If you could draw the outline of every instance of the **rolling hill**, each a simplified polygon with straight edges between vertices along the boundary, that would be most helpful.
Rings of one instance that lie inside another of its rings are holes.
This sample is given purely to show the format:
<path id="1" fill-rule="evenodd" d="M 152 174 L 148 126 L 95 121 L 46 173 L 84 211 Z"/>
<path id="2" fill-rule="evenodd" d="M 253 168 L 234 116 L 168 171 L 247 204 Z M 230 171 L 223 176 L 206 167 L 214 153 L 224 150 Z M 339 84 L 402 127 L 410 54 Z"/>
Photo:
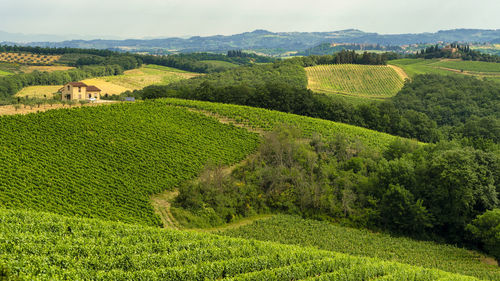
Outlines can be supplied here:
<path id="1" fill-rule="evenodd" d="M 473 61 L 454 60 L 446 59 L 400 59 L 398 60 L 392 60 L 388 62 L 388 64 L 400 67 L 411 77 L 420 74 L 460 75 L 464 75 L 473 76 L 482 79 L 489 79 L 500 82 L 500 63 Z"/>
<path id="2" fill-rule="evenodd" d="M 370 280 L 374 279 L 395 280 L 479 280 L 474 278 L 450 273 L 434 269 L 428 269 L 370 258 L 351 256 L 344 254 L 308 248 L 212 235 L 170 230 L 89 219 L 81 219 L 30 211 L 16 211 L 0 209 L 0 271 L 3 277 L 12 278 L 18 277 L 28 280 L 300 280 Z"/>
<path id="3" fill-rule="evenodd" d="M 236 228 L 215 232 L 221 234 L 236 237 L 311 247 L 358 256 L 372 257 L 389 261 L 393 261 L 431 268 L 437 268 L 444 271 L 467 275 L 490 280 L 500 280 L 500 269 L 492 260 L 477 252 L 449 245 L 440 244 L 433 242 L 418 241 L 403 237 L 397 237 L 381 233 L 375 233 L 365 230 L 346 227 L 324 221 L 308 220 L 293 216 L 281 215 L 276 215 L 270 218 L 256 221 L 251 224 Z"/>
<path id="4" fill-rule="evenodd" d="M 241 160 L 254 150 L 258 143 L 258 136 L 243 129 L 222 124 L 216 120 L 184 109 L 150 101 L 130 104 L 122 103 L 105 106 L 52 110 L 37 114 L 5 116 L 0 117 L 0 158 L 4 159 L 0 164 L 0 206 L 10 208 L 23 208 L 84 217 L 91 217 L 152 225 L 159 225 L 159 220 L 149 202 L 151 195 L 174 187 L 181 182 L 195 177 L 204 165 L 210 162 L 230 164 Z"/>
<path id="5" fill-rule="evenodd" d="M 101 94 L 116 95 L 120 94 L 126 91 L 131 91 L 143 88 L 150 85 L 165 85 L 173 82 L 198 76 L 199 74 L 184 71 L 173 68 L 155 65 L 146 65 L 138 69 L 126 70 L 123 75 L 109 76 L 86 79 L 82 81 L 87 84 L 96 86 L 102 90 Z M 26 96 L 33 97 L 50 97 L 63 85 L 59 85 L 55 86 L 33 86 L 25 87 L 15 95 L 22 97 Z"/>

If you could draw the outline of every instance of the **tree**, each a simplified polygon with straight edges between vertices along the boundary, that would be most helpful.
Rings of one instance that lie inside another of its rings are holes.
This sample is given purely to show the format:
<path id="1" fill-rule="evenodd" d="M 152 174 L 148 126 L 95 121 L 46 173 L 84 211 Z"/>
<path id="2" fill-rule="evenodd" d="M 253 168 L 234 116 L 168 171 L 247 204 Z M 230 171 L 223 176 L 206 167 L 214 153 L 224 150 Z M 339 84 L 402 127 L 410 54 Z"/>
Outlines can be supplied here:
<path id="1" fill-rule="evenodd" d="M 496 209 L 487 211 L 483 214 L 478 216 L 472 223 L 467 226 L 467 229 L 478 239 L 482 242 L 485 250 L 490 254 L 494 256 L 497 261 L 500 261 L 500 209 Z"/>

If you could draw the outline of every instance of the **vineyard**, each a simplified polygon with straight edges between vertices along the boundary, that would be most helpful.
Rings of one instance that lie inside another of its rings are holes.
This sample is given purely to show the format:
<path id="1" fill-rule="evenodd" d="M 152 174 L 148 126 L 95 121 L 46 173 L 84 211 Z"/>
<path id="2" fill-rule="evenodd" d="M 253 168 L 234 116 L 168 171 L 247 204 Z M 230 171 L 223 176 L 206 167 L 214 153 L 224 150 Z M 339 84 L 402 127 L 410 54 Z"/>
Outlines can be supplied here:
<path id="1" fill-rule="evenodd" d="M 393 96 L 402 88 L 404 81 L 402 77 L 391 67 L 378 65 L 364 65 L 342 64 L 336 64 L 334 65 L 319 65 L 306 68 L 310 89 L 317 92 L 326 93 L 352 95 L 371 98 L 385 98 Z"/>
<path id="2" fill-rule="evenodd" d="M 353 255 L 371 257 L 389 261 L 393 261 L 430 268 L 437 268 L 444 271 L 473 276 L 490 280 L 500 280 L 500 267 L 483 263 L 484 256 L 478 253 L 448 245 L 443 245 L 432 242 L 417 241 L 402 237 L 391 237 L 390 235 L 339 226 L 326 222 L 307 220 L 292 216 L 276 215 L 269 219 L 255 221 L 254 223 L 237 229 L 231 229 L 220 233 L 228 236 L 305 246 L 311 246 L 319 249 L 333 251 Z"/>
<path id="3" fill-rule="evenodd" d="M 52 64 L 57 61 L 59 60 L 60 56 L 48 55 L 44 55 L 28 53 L 19 53 L 5 52 L 1 52 L 0 55 L 0 61 L 7 62 L 15 63 L 30 64 Z"/>
<path id="4" fill-rule="evenodd" d="M 68 215 L 97 218 L 151 225 L 159 225 L 159 219 L 154 213 L 150 201 L 150 195 L 176 187 L 180 182 L 194 178 L 207 162 L 231 164 L 244 158 L 255 149 L 259 141 L 258 136 L 243 129 L 223 124 L 212 118 L 160 103 L 149 101 L 129 104 L 123 103 L 106 106 L 53 110 L 37 114 L 5 116 L 0 117 L 0 194 L 0 207 L 30 209 Z"/>
<path id="5" fill-rule="evenodd" d="M 111 222 L 105 222 L 93 219 L 81 219 L 30 211 L 12 211 L 0 209 L 0 268 L 3 276 L 19 277 L 26 280 L 226 280 L 404 280 L 478 280 L 471 277 L 448 273 L 434 269 L 429 269 L 373 259 L 314 249 L 190 232 L 185 232 Z"/>
<path id="6" fill-rule="evenodd" d="M 359 127 L 331 121 L 292 114 L 252 107 L 235 105 L 176 99 L 163 99 L 156 102 L 166 104 L 193 108 L 234 120 L 234 122 L 244 124 L 252 128 L 270 131 L 281 125 L 285 125 L 295 127 L 300 129 L 305 137 L 310 137 L 314 134 L 319 134 L 326 138 L 333 138 L 340 134 L 349 138 L 353 141 L 358 141 L 366 146 L 382 150 L 387 147 L 390 143 L 397 139 L 397 137 L 387 134 Z"/>

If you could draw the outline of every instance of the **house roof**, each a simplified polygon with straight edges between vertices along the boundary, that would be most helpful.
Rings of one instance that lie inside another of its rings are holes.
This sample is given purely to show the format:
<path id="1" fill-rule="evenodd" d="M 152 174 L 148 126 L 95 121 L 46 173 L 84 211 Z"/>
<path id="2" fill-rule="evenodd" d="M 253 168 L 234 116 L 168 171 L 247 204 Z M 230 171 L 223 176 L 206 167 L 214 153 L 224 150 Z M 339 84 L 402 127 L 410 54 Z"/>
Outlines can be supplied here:
<path id="1" fill-rule="evenodd" d="M 100 92 L 101 90 L 95 86 L 91 85 L 88 85 L 86 91 L 89 92 Z"/>
<path id="2" fill-rule="evenodd" d="M 85 83 L 81 82 L 70 82 L 65 85 L 70 85 L 74 87 L 88 87 Z"/>

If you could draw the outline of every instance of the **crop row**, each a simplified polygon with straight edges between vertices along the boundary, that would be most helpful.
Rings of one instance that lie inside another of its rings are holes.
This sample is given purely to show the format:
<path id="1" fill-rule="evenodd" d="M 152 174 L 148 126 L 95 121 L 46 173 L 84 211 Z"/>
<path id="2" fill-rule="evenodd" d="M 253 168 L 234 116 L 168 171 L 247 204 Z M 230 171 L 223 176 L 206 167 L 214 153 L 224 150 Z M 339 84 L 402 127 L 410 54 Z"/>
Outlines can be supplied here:
<path id="1" fill-rule="evenodd" d="M 417 267 L 307 248 L 190 232 L 185 232 L 96 220 L 71 218 L 46 213 L 0 209 L 0 265 L 13 275 L 28 280 L 221 280 L 296 280 L 310 278 L 324 278 L 324 280 L 366 280 L 374 278 L 382 278 L 387 280 L 478 280 L 473 278 L 451 274 L 436 270 Z"/>
<path id="2" fill-rule="evenodd" d="M 235 237 L 265 241 L 271 241 L 280 243 L 307 246 L 313 246 L 320 249 L 344 253 L 352 255 L 370 257 L 390 261 L 397 261 L 402 263 L 438 269 L 450 272 L 467 275 L 490 280 L 500 280 L 500 268 L 481 262 L 485 257 L 476 252 L 449 245 L 444 245 L 431 242 L 418 241 L 402 237 L 394 237 L 387 234 L 375 233 L 366 230 L 356 229 L 336 225 L 326 222 L 303 219 L 298 217 L 285 215 L 276 215 L 271 218 L 257 221 L 252 224 L 236 229 L 225 230 L 222 234 Z"/>
<path id="3" fill-rule="evenodd" d="M 35 114 L 0 117 L 0 206 L 11 208 L 21 208 L 65 214 L 155 225 L 159 222 L 149 201 L 152 194 L 174 188 L 183 181 L 194 178 L 206 163 L 210 162 L 228 164 L 241 160 L 254 150 L 259 142 L 258 136 L 240 128 L 223 124 L 212 118 L 152 101 L 140 103 L 56 110 Z"/>
<path id="4" fill-rule="evenodd" d="M 345 136 L 353 142 L 357 142 L 361 145 L 376 149 L 383 150 L 398 137 L 368 129 L 346 124 L 315 118 L 286 113 L 270 110 L 245 106 L 186 100 L 176 99 L 163 99 L 156 102 L 171 105 L 187 107 L 234 120 L 234 122 L 244 124 L 250 127 L 267 131 L 273 130 L 277 127 L 282 125 L 294 127 L 300 129 L 304 137 L 310 137 L 317 134 L 327 139 L 332 139 L 340 135 Z"/>
<path id="5" fill-rule="evenodd" d="M 325 91 L 338 92 L 350 94 L 357 94 L 378 97 L 382 97 L 391 96 L 397 93 L 402 87 L 404 82 L 391 67 L 383 66 L 341 64 L 339 65 L 321 65 L 310 67 L 306 69 L 308 76 L 313 83 L 311 86 L 315 89 L 317 88 Z"/>

